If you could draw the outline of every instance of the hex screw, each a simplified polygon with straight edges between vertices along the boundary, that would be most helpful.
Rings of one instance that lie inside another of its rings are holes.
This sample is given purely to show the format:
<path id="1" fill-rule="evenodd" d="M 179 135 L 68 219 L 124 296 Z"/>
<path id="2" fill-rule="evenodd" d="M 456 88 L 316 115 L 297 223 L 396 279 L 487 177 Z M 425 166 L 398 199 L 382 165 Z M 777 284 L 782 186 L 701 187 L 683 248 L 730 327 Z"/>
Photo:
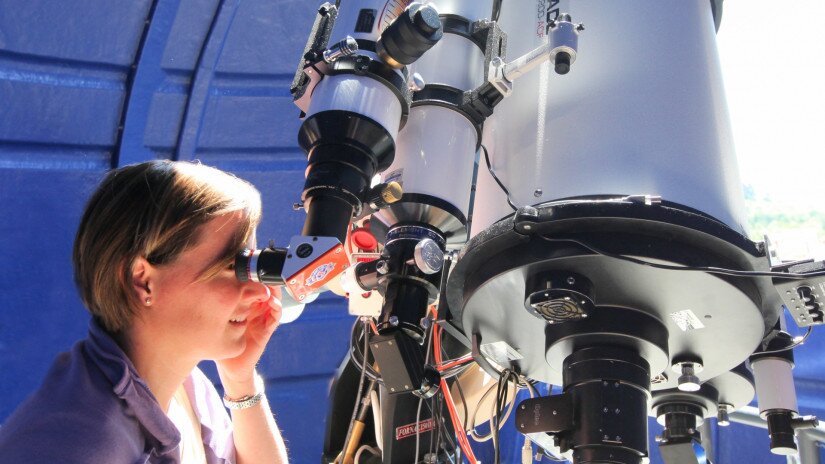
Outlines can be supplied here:
<path id="1" fill-rule="evenodd" d="M 693 392 L 698 391 L 701 387 L 699 379 L 696 375 L 696 367 L 694 363 L 690 362 L 685 362 L 681 364 L 681 373 L 677 380 L 678 384 L 678 390 L 686 392 Z"/>

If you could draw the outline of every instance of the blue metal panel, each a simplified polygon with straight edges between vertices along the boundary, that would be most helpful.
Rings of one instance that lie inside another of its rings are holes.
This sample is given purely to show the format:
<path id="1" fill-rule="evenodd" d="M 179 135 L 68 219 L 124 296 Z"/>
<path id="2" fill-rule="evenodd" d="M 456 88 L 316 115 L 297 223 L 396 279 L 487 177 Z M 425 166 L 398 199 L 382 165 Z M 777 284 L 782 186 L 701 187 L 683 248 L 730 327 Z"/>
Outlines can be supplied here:
<path id="1" fill-rule="evenodd" d="M 0 317 L 0 413 L 0 422 L 38 385 L 56 353 L 67 349 L 86 332 L 87 316 L 74 290 L 70 259 L 73 236 L 86 197 L 111 165 L 129 72 L 149 2 L 140 1 L 112 3 L 105 0 L 73 1 L 0 1 L 0 180 L 0 238 L 0 291 L 4 302 Z"/>
<path id="2" fill-rule="evenodd" d="M 108 168 L 154 158 L 197 159 L 233 172 L 253 182 L 262 191 L 265 217 L 258 233 L 260 243 L 271 238 L 281 245 L 301 229 L 304 213 L 291 211 L 302 187 L 305 159 L 295 140 L 300 121 L 288 90 L 318 3 L 304 0 L 71 0 L 0 0 L 0 200 L 0 293 L 4 298 L 0 329 L 0 423 L 39 382 L 54 356 L 84 335 L 87 319 L 72 284 L 70 255 L 73 236 L 85 200 Z M 321 451 L 329 379 L 343 356 L 352 322 L 339 298 L 326 294 L 310 306 L 296 323 L 280 327 L 259 365 L 267 380 L 270 399 L 295 462 L 316 462 Z M 718 463 L 785 462 L 769 455 L 766 431 L 736 426 L 718 431 Z M 825 346 L 825 340 L 814 338 L 796 354 L 802 412 L 825 414 L 823 373 L 825 362 L 818 354 Z M 507 456 L 518 456 L 519 442 L 510 426 L 504 432 Z M 654 448 L 651 462 L 661 462 Z"/>

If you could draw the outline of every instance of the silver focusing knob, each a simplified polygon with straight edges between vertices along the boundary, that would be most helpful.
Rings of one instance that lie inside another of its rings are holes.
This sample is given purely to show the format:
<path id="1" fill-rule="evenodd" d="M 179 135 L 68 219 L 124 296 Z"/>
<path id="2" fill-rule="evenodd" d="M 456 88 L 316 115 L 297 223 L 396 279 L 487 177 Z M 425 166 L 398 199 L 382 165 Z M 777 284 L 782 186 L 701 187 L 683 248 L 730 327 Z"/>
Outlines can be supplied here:
<path id="1" fill-rule="evenodd" d="M 417 267 L 425 274 L 435 274 L 443 268 L 444 254 L 438 244 L 433 240 L 428 238 L 425 238 L 416 244 L 414 251 L 414 261 Z"/>

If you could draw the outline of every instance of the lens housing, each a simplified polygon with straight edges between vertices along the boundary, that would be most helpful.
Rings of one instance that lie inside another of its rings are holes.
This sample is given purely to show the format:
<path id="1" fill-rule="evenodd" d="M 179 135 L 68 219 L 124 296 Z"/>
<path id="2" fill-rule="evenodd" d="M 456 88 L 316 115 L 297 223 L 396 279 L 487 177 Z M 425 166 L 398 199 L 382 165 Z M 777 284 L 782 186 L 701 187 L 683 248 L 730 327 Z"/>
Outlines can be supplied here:
<path id="1" fill-rule="evenodd" d="M 246 249 L 236 255 L 235 264 L 235 271 L 236 277 L 240 282 L 245 282 L 249 281 L 263 283 L 269 285 L 284 285 L 284 280 L 281 274 L 284 266 L 288 250 L 284 248 L 276 248 L 271 247 L 263 249 Z"/>

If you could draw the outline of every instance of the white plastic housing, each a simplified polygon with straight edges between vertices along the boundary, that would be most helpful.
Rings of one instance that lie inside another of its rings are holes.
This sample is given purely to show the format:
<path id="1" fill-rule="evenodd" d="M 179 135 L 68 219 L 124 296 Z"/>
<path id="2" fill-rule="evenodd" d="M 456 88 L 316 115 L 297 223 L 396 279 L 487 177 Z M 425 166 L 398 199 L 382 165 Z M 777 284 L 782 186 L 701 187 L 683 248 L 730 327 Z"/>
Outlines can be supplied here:
<path id="1" fill-rule="evenodd" d="M 441 15 L 452 15 L 461 16 L 472 21 L 483 19 L 490 19 L 492 10 L 492 0 L 427 0 L 421 3 L 433 5 Z"/>
<path id="2" fill-rule="evenodd" d="M 409 66 L 411 73 L 419 72 L 426 84 L 441 84 L 464 90 L 471 90 L 479 86 L 485 80 L 486 74 L 484 67 L 484 56 L 481 50 L 471 41 L 464 37 L 455 34 L 445 33 L 439 41 L 420 58 Z"/>
<path id="3" fill-rule="evenodd" d="M 508 36 L 507 55 L 511 60 L 547 42 L 546 20 L 566 11 L 575 23 L 584 23 L 577 58 L 568 75 L 555 75 L 553 64 L 548 61 L 513 83 L 513 95 L 503 100 L 485 124 L 483 139 L 498 177 L 508 187 L 517 206 L 531 205 L 564 198 L 597 195 L 654 194 L 708 214 L 743 234 L 745 220 L 742 194 L 716 45 L 715 31 L 710 2 L 703 0 L 603 0 L 579 1 L 544 2 L 548 11 L 537 11 L 518 2 L 504 1 L 499 23 Z M 473 236 L 493 222 L 512 213 L 500 188 L 489 177 L 482 159 L 473 215 Z"/>
<path id="4" fill-rule="evenodd" d="M 434 105 L 423 105 L 412 108 L 405 128 L 398 136 L 396 156 L 392 165 L 382 173 L 382 181 L 396 181 L 401 183 L 405 194 L 425 194 L 445 200 L 460 210 L 466 219 L 468 213 L 477 135 L 476 130 L 467 118 L 454 110 Z"/>
<path id="5" fill-rule="evenodd" d="M 399 129 L 401 114 L 401 105 L 397 97 L 387 86 L 373 79 L 349 74 L 326 76 L 316 87 L 313 93 L 307 113 L 307 118 L 322 111 L 333 110 L 340 110 L 349 111 L 369 117 L 383 126 L 395 141 Z"/>
<path id="6" fill-rule="evenodd" d="M 786 360 L 778 358 L 763 358 L 751 362 L 751 367 L 753 371 L 760 414 L 764 415 L 766 411 L 778 409 L 798 412 L 797 401 L 792 371 L 793 365 Z"/>

